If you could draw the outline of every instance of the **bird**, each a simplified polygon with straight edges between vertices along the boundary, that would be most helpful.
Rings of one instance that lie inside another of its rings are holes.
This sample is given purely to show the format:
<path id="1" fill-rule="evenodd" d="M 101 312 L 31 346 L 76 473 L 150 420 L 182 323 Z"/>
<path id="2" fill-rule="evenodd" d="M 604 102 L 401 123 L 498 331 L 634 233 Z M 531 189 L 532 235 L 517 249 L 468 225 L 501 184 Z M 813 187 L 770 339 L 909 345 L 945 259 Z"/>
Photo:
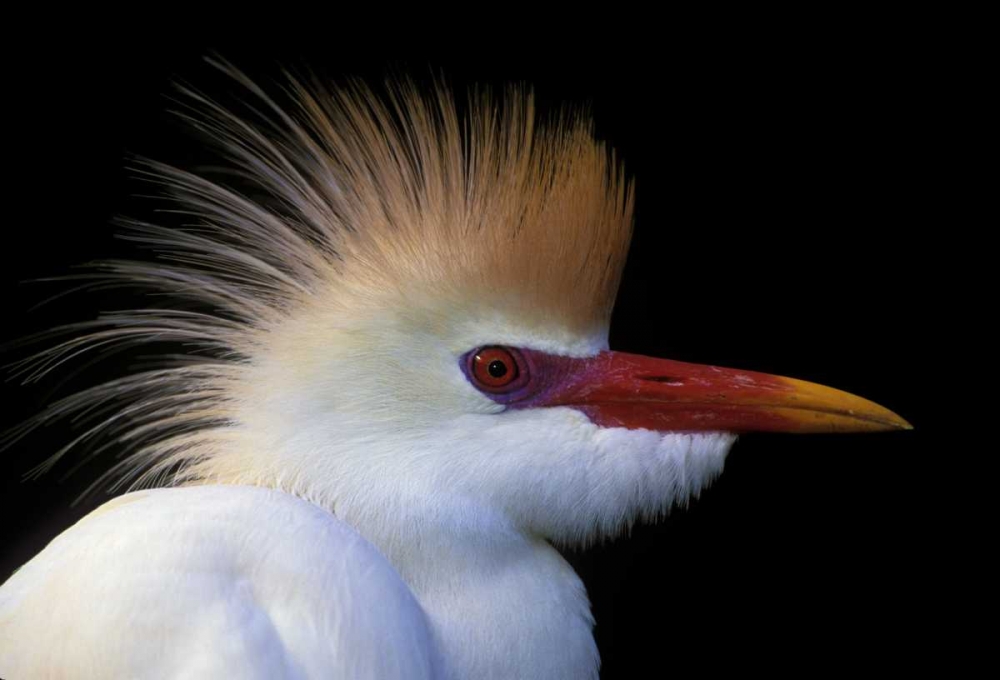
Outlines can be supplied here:
<path id="1" fill-rule="evenodd" d="M 145 160 L 136 172 L 163 192 L 182 225 L 122 220 L 125 237 L 156 253 L 148 261 L 108 261 L 92 274 L 94 282 L 152 287 L 173 303 L 118 312 L 67 329 L 73 335 L 21 364 L 26 380 L 36 379 L 85 354 L 167 340 L 188 350 L 58 401 L 12 434 L 13 439 L 62 416 L 86 423 L 84 432 L 39 467 L 48 469 L 69 452 L 103 438 L 132 451 L 101 478 L 120 494 L 64 532 L 0 586 L 0 677 L 481 678 L 596 678 L 600 664 L 586 590 L 554 545 L 583 545 L 688 502 L 717 477 L 738 435 L 756 432 L 869 432 L 910 428 L 899 415 L 862 397 L 797 379 L 612 351 L 608 342 L 611 315 L 632 232 L 635 190 L 620 161 L 582 113 L 539 114 L 530 91 L 472 92 L 464 102 L 440 82 L 428 89 L 403 79 L 378 92 L 358 82 L 335 88 L 286 75 L 283 101 L 228 62 L 211 60 L 252 102 L 241 112 L 185 85 L 177 114 L 215 147 L 228 169 L 212 174 Z"/>

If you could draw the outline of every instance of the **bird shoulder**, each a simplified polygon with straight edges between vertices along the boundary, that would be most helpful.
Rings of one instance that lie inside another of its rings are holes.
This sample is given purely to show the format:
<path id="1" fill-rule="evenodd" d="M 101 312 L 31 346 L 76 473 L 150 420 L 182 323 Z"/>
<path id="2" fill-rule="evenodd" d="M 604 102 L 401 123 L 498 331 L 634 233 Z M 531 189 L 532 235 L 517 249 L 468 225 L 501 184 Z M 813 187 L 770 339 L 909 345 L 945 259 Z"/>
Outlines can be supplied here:
<path id="1" fill-rule="evenodd" d="M 205 486 L 149 490 L 128 494 L 103 505 L 53 541 L 0 588 L 0 676 L 35 677 L 64 674 L 85 677 L 197 677 L 296 678 L 331 677 L 433 678 L 437 656 L 422 609 L 389 562 L 358 533 L 323 509 L 280 491 L 240 486 Z"/>

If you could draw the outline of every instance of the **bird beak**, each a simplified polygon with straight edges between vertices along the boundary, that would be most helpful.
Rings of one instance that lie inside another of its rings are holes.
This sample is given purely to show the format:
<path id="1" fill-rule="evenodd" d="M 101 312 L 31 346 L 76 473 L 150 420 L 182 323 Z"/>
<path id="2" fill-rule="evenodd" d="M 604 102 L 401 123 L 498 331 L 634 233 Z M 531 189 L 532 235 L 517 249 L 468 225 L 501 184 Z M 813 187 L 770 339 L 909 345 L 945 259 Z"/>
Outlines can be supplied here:
<path id="1" fill-rule="evenodd" d="M 575 407 L 600 426 L 662 431 L 795 432 L 862 432 L 913 429 L 909 423 L 891 411 L 875 403 L 843 391 L 800 380 L 754 372 L 687 363 L 618 352 L 603 352 L 594 357 L 580 361 L 560 387 L 547 394 L 546 405 Z"/>

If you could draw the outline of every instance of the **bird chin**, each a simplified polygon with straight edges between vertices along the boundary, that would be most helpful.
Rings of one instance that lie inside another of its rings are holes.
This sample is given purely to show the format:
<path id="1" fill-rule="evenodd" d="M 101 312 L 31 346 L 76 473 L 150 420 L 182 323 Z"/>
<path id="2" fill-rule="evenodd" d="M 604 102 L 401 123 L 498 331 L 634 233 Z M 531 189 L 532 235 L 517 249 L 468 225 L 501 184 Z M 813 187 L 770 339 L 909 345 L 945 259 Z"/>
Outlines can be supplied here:
<path id="1" fill-rule="evenodd" d="M 674 506 L 686 506 L 722 472 L 726 456 L 737 438 L 735 434 L 720 432 L 684 433 L 597 426 L 578 410 L 564 407 L 520 412 L 495 423 L 491 435 L 503 443 L 503 450 L 484 459 L 503 479 L 496 487 L 503 490 L 500 501 L 508 513 L 531 532 L 563 545 L 581 545 L 623 533 L 637 519 L 654 520 L 667 514 Z"/>
<path id="2" fill-rule="evenodd" d="M 597 535 L 612 537 L 627 532 L 636 520 L 653 523 L 662 519 L 675 508 L 686 508 L 701 495 L 723 471 L 726 458 L 737 438 L 735 434 L 722 432 L 683 433 L 611 428 L 602 433 L 610 448 L 618 442 L 631 448 L 632 482 L 623 481 L 617 508 L 619 515 L 604 515 L 597 525 Z"/>

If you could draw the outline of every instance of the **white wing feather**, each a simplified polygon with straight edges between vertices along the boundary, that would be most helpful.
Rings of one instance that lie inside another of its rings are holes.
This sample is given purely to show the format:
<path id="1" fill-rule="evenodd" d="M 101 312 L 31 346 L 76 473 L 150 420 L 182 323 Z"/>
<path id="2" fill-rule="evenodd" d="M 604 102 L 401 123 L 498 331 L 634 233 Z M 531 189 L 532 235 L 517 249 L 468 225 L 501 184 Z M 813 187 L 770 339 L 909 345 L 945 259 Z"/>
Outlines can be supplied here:
<path id="1" fill-rule="evenodd" d="M 0 676 L 7 678 L 435 678 L 437 654 L 423 610 L 389 562 L 359 534 L 324 510 L 286 493 L 251 487 L 207 486 L 144 491 L 125 495 L 102 506 L 59 537 L 0 587 Z"/>

